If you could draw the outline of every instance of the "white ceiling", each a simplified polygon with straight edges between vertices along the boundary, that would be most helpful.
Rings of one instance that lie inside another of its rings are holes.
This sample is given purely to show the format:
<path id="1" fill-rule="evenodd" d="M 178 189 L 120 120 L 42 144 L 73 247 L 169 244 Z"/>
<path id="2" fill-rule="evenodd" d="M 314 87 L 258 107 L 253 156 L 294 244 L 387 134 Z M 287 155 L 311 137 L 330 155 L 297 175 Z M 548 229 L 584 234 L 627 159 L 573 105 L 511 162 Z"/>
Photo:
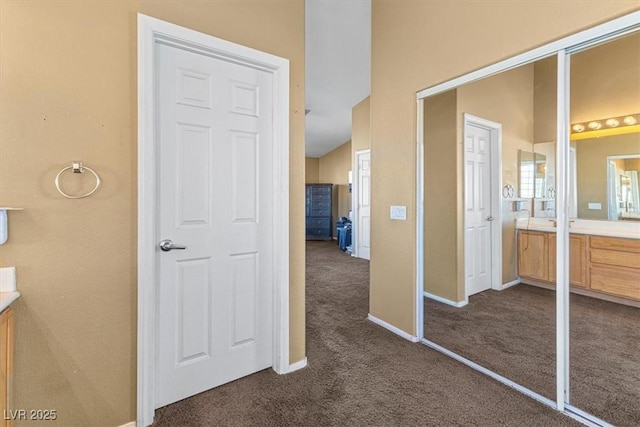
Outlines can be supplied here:
<path id="1" fill-rule="evenodd" d="M 306 66 L 306 101 L 306 109 L 311 111 L 306 115 L 305 128 L 305 149 L 307 157 L 320 157 L 351 139 L 351 112 L 353 107 L 370 94 L 371 30 L 371 0 L 305 0 L 306 12 Z"/>

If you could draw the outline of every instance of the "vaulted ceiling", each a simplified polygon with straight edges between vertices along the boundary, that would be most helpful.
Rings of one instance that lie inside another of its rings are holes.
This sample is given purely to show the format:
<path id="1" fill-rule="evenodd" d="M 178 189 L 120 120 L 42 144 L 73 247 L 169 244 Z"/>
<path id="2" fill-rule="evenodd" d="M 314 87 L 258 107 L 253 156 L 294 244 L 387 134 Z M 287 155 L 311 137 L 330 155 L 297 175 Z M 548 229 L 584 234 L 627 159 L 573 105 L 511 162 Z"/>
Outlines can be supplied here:
<path id="1" fill-rule="evenodd" d="M 320 157 L 351 139 L 351 108 L 370 94 L 371 34 L 371 0 L 306 0 L 306 84 L 305 88 L 307 109 L 305 133 L 306 140 L 305 149 L 307 157 Z"/>

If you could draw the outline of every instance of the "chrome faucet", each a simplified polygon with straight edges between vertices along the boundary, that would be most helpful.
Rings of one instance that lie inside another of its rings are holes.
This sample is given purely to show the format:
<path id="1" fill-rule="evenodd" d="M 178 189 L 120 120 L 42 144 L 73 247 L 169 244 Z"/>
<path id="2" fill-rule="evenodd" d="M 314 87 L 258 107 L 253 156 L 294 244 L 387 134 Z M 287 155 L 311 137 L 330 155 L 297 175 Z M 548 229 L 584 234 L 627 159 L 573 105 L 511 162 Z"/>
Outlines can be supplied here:
<path id="1" fill-rule="evenodd" d="M 551 221 L 553 225 L 553 227 L 557 227 L 557 220 L 555 219 L 549 219 L 549 221 Z M 574 220 L 569 220 L 569 227 L 571 227 L 571 223 L 573 223 L 576 221 Z"/>

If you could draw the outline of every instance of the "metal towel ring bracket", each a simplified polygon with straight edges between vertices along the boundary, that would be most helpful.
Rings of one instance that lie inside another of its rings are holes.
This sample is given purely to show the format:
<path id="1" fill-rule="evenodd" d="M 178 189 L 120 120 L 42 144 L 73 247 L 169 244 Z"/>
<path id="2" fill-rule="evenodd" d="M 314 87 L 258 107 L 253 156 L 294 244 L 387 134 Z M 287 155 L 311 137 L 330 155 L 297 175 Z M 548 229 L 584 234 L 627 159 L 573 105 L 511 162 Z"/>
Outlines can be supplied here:
<path id="1" fill-rule="evenodd" d="M 82 161 L 73 161 L 72 165 L 64 168 L 56 175 L 55 180 L 55 184 L 56 188 L 60 194 L 67 198 L 72 199 L 78 199 L 87 197 L 93 194 L 97 191 L 101 184 L 101 180 L 97 173 L 92 169 L 88 167 L 83 165 Z M 84 173 L 85 169 L 92 173 L 95 177 L 96 181 L 96 185 L 92 190 L 85 194 L 81 195 L 70 195 L 66 193 L 61 189 L 59 180 L 61 175 L 68 170 L 72 170 L 74 174 L 75 173 Z"/>

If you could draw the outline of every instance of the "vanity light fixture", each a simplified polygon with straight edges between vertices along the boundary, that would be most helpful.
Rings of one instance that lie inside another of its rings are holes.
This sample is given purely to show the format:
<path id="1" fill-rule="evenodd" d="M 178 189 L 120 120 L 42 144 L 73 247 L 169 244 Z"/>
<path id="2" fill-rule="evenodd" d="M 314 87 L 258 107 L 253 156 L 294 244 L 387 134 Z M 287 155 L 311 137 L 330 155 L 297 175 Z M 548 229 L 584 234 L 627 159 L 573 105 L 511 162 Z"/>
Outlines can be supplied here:
<path id="1" fill-rule="evenodd" d="M 631 116 L 628 116 L 624 117 L 623 122 L 627 125 L 631 126 L 636 124 L 637 123 L 637 119 L 633 116 L 629 115 Z"/>
<path id="2" fill-rule="evenodd" d="M 600 122 L 596 121 L 591 121 L 593 122 L 589 122 L 588 127 L 592 130 L 597 130 L 601 129 L 602 125 Z"/>
<path id="3" fill-rule="evenodd" d="M 570 139 L 575 140 L 630 133 L 640 132 L 640 113 L 636 113 L 627 115 L 582 122 L 571 124 L 571 134 Z"/>

